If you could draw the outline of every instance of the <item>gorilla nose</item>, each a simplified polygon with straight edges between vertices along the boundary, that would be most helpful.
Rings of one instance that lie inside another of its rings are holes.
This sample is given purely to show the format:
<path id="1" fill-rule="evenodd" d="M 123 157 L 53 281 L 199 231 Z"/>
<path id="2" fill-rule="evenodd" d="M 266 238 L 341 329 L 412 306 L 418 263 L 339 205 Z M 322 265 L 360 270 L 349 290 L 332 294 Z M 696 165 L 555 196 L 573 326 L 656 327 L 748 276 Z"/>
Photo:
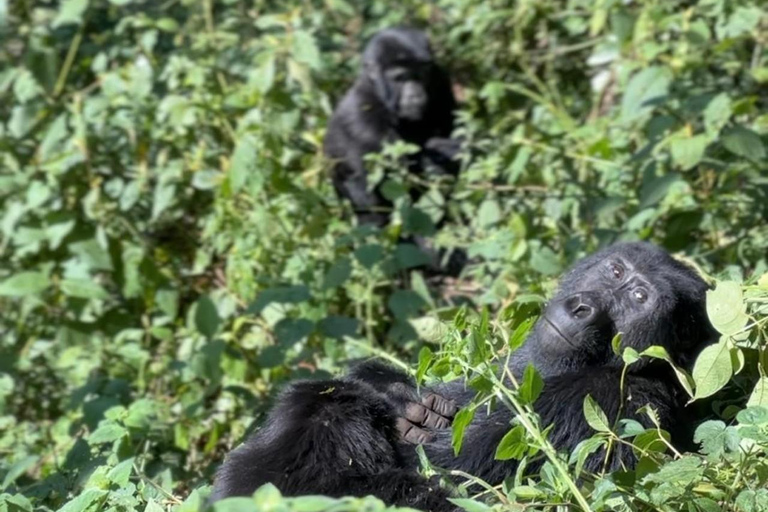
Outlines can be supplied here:
<path id="1" fill-rule="evenodd" d="M 589 298 L 582 294 L 575 294 L 564 301 L 564 306 L 569 315 L 573 318 L 579 320 L 588 320 L 595 314 L 596 308 Z"/>

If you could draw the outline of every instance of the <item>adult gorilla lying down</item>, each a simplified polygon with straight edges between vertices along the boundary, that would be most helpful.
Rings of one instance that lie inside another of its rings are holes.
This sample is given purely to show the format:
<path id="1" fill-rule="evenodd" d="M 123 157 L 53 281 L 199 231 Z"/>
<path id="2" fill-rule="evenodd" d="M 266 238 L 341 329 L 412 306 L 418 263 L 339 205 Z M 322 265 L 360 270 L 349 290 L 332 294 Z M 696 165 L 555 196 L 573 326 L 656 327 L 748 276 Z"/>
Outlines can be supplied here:
<path id="1" fill-rule="evenodd" d="M 467 403 L 475 394 L 461 382 L 452 382 L 418 393 L 412 381 L 405 375 L 376 361 L 356 366 L 345 379 L 297 382 L 284 391 L 264 426 L 230 455 L 217 475 L 213 499 L 250 494 L 263 483 L 272 482 L 287 495 L 322 494 L 334 496 L 374 494 L 388 503 L 436 511 L 453 510 L 454 506 L 445 500 L 449 493 L 418 474 L 414 444 L 421 443 L 431 462 L 443 468 L 459 469 L 496 484 L 515 472 L 517 460 L 498 461 L 493 458 L 499 442 L 509 430 L 514 413 L 503 406 L 488 413 L 480 410 L 466 431 L 462 451 L 455 457 L 451 445 L 450 420 L 459 405 Z M 570 452 L 578 443 L 594 434 L 581 412 L 585 395 L 590 394 L 613 422 L 620 411 L 622 361 L 610 348 L 615 333 L 623 332 L 622 345 L 641 351 L 652 345 L 662 345 L 678 365 L 689 368 L 701 348 L 717 338 L 704 310 L 707 286 L 696 272 L 653 245 L 640 243 L 614 245 L 577 263 L 562 280 L 558 293 L 549 304 L 523 347 L 511 357 L 511 371 L 518 376 L 532 362 L 544 379 L 544 388 L 534 406 L 544 425 L 553 425 L 548 439 L 560 450 Z M 650 427 L 646 417 L 637 411 L 647 403 L 657 411 L 662 427 L 672 434 L 674 442 L 687 432 L 680 429 L 691 424 L 682 417 L 686 396 L 666 362 L 643 359 L 627 369 L 622 417 L 633 418 Z M 633 452 L 622 444 L 611 451 L 607 466 L 611 470 L 635 464 Z M 585 467 L 593 472 L 602 468 L 604 453 L 589 458 Z"/>

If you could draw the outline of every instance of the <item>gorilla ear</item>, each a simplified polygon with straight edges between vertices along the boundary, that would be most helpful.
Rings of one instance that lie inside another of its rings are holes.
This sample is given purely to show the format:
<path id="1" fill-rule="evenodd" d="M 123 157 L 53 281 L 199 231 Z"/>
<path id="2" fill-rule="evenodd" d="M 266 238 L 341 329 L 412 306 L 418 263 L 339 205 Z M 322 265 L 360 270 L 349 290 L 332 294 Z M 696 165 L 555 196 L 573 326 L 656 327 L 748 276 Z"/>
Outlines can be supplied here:
<path id="1" fill-rule="evenodd" d="M 396 99 L 389 85 L 382 66 L 369 61 L 364 63 L 364 70 L 369 80 L 373 83 L 374 89 L 378 97 L 382 101 L 389 112 L 394 112 L 396 109 Z"/>

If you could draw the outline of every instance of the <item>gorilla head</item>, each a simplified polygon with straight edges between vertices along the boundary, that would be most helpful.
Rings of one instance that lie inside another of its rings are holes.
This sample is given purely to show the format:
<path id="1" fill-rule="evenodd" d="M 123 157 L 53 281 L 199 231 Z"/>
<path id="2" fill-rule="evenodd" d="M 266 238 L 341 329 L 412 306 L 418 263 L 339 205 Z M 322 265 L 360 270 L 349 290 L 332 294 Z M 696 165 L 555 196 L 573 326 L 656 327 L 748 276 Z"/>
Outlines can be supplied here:
<path id="1" fill-rule="evenodd" d="M 427 37 L 422 31 L 405 28 L 390 28 L 377 33 L 369 42 L 363 53 L 363 69 L 364 77 L 371 82 L 377 95 L 389 112 L 399 119 L 410 121 L 421 121 L 426 111 L 433 67 L 433 57 Z"/>
<path id="2" fill-rule="evenodd" d="M 664 251 L 648 243 L 626 243 L 612 246 L 581 261 L 562 279 L 558 293 L 547 306 L 528 343 L 532 345 L 530 353 L 541 372 L 549 374 L 595 366 L 622 366 L 622 360 L 611 350 L 611 340 L 618 333 L 622 333 L 622 347 L 632 347 L 639 352 L 653 345 L 662 345 L 677 364 L 687 366 L 706 343 L 715 340 L 717 335 L 707 319 L 705 303 L 706 284 L 693 269 L 676 260 Z"/>

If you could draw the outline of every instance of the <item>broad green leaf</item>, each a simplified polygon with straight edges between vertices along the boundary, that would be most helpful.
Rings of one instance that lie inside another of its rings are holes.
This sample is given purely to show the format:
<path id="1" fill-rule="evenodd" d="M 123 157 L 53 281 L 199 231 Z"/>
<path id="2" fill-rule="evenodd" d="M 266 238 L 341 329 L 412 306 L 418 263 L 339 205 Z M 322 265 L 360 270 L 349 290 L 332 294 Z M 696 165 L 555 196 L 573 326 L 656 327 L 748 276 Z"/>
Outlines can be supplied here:
<path id="1" fill-rule="evenodd" d="M 740 126 L 725 130 L 722 136 L 722 142 L 725 148 L 737 155 L 747 158 L 756 162 L 766 159 L 766 151 L 761 139 L 754 131 Z"/>
<path id="2" fill-rule="evenodd" d="M 707 106 L 704 112 L 704 121 L 707 132 L 711 134 L 716 134 L 726 125 L 732 114 L 732 110 L 731 101 L 727 93 L 721 93 L 712 99 Z"/>
<path id="3" fill-rule="evenodd" d="M 518 325 L 510 336 L 508 344 L 510 351 L 514 352 L 523 345 L 536 321 L 536 318 L 528 318 Z"/>
<path id="4" fill-rule="evenodd" d="M 416 376 L 416 381 L 420 383 L 423 379 L 434 357 L 432 350 L 427 346 L 423 346 L 419 352 L 417 369 Z"/>
<path id="5" fill-rule="evenodd" d="M 471 408 L 462 408 L 456 415 L 453 420 L 452 427 L 452 445 L 455 457 L 456 455 L 457 457 L 461 450 L 463 442 L 465 430 L 472 421 L 475 414 L 475 410 Z"/>
<path id="6" fill-rule="evenodd" d="M 109 295 L 105 289 L 97 282 L 91 279 L 66 279 L 61 282 L 61 289 L 64 294 L 73 297 L 87 299 L 105 299 L 109 297 Z"/>
<path id="7" fill-rule="evenodd" d="M 256 88 L 259 92 L 264 93 L 268 92 L 273 86 L 275 78 L 275 69 L 276 65 L 275 54 L 271 52 L 262 52 L 257 57 L 257 66 L 249 73 L 249 84 Z"/>
<path id="8" fill-rule="evenodd" d="M 584 397 L 583 408 L 584 415 L 588 424 L 595 430 L 599 432 L 610 432 L 611 430 L 607 417 L 595 400 L 588 394 Z"/>
<path id="9" fill-rule="evenodd" d="M 701 452 L 715 460 L 727 452 L 733 452 L 738 450 L 740 438 L 735 428 L 726 426 L 724 422 L 717 420 L 711 420 L 703 423 L 696 428 L 694 442 L 701 445 Z"/>
<path id="10" fill-rule="evenodd" d="M 498 202 L 492 198 L 487 198 L 480 206 L 477 216 L 477 220 L 481 228 L 488 229 L 501 221 L 502 217 L 502 212 Z"/>
<path id="11" fill-rule="evenodd" d="M 430 343 L 438 343 L 443 340 L 450 330 L 442 321 L 430 316 L 424 316 L 422 317 L 408 320 L 409 324 L 413 327 L 419 338 Z"/>
<path id="12" fill-rule="evenodd" d="M 731 378 L 733 369 L 729 350 L 725 342 L 721 341 L 719 343 L 706 347 L 697 358 L 692 374 L 695 384 L 695 390 L 694 399 L 700 399 L 711 395 L 720 390 Z"/>
<path id="13" fill-rule="evenodd" d="M 717 283 L 716 289 L 707 291 L 706 298 L 706 305 L 708 316 L 714 327 L 721 333 L 725 335 L 732 334 L 741 329 L 746 325 L 748 318 L 746 311 L 746 307 L 741 287 L 738 283 L 731 281 L 722 281 Z"/>
<path id="14" fill-rule="evenodd" d="M 128 434 L 128 431 L 120 425 L 111 421 L 105 420 L 107 421 L 102 421 L 98 428 L 86 438 L 90 444 L 100 444 L 111 443 Z"/>
<path id="15" fill-rule="evenodd" d="M 90 510 L 97 510 L 99 507 L 95 505 L 96 503 L 105 500 L 110 491 L 98 488 L 88 488 L 70 501 L 66 502 L 57 512 L 82 512 Z"/>
<path id="16" fill-rule="evenodd" d="M 324 277 L 322 287 L 326 290 L 330 290 L 338 287 L 345 283 L 352 273 L 352 265 L 348 257 L 341 258 L 332 265 Z"/>
<path id="17" fill-rule="evenodd" d="M 523 404 L 531 404 L 535 402 L 539 396 L 544 386 L 544 382 L 543 380 L 532 364 L 528 364 L 525 369 L 522 381 L 518 391 L 520 399 Z"/>
<path id="18" fill-rule="evenodd" d="M 695 166 L 700 162 L 704 155 L 705 150 L 709 142 L 709 138 L 705 135 L 697 135 L 689 138 L 675 138 L 670 143 L 670 149 L 672 160 L 675 165 L 683 170 L 687 170 Z"/>
<path id="19" fill-rule="evenodd" d="M 20 297 L 38 294 L 50 286 L 50 280 L 46 275 L 40 272 L 21 272 L 3 280 L 0 284 L 0 296 Z"/>
<path id="20" fill-rule="evenodd" d="M 492 512 L 491 507 L 481 502 L 472 499 L 462 498 L 448 498 L 448 502 L 449 501 L 467 512 Z"/>
<path id="21" fill-rule="evenodd" d="M 737 421 L 741 424 L 746 425 L 764 425 L 768 424 L 768 409 L 761 406 L 755 406 L 753 407 L 749 407 L 739 412 L 736 417 Z"/>
<path id="22" fill-rule="evenodd" d="M 768 377 L 761 377 L 756 384 L 747 403 L 747 407 L 759 406 L 764 407 L 768 407 Z"/>
<path id="23" fill-rule="evenodd" d="M 621 122 L 629 122 L 638 119 L 653 109 L 655 104 L 663 100 L 667 94 L 672 77 L 671 73 L 666 67 L 651 66 L 640 71 L 631 78 L 624 92 L 621 107 Z"/>
<path id="24" fill-rule="evenodd" d="M 245 134 L 239 139 L 231 159 L 230 167 L 229 171 L 230 183 L 233 192 L 238 192 L 243 186 L 249 177 L 258 178 L 261 174 L 257 166 L 258 146 L 254 137 L 249 134 Z"/>
<path id="25" fill-rule="evenodd" d="M 354 337 L 359 329 L 360 323 L 357 319 L 349 317 L 337 315 L 330 315 L 318 322 L 318 328 L 322 334 L 331 338 L 342 339 L 346 337 Z"/>
<path id="26" fill-rule="evenodd" d="M 293 55 L 296 60 L 307 65 L 313 69 L 318 69 L 320 66 L 320 53 L 318 49 L 313 35 L 303 30 L 294 31 L 293 38 Z"/>
<path id="27" fill-rule="evenodd" d="M 221 321 L 216 304 L 213 301 L 209 296 L 205 295 L 197 300 L 194 319 L 196 329 L 207 338 L 212 338 L 218 330 Z"/>
<path id="28" fill-rule="evenodd" d="M 618 356 L 619 355 L 621 355 L 621 348 L 620 348 L 623 335 L 623 333 L 619 332 L 612 338 L 611 345 L 611 347 L 614 354 Z"/>
<path id="29" fill-rule="evenodd" d="M 504 435 L 497 447 L 494 457 L 495 460 L 499 460 L 520 459 L 524 456 L 528 449 L 528 444 L 526 440 L 525 429 L 522 425 L 517 425 Z"/>
<path id="30" fill-rule="evenodd" d="M 683 486 L 687 485 L 697 480 L 703 475 L 704 469 L 703 464 L 701 459 L 692 455 L 686 455 L 680 459 L 667 463 L 661 467 L 658 472 L 647 476 L 645 480 L 665 484 L 675 484 Z"/>
<path id="31" fill-rule="evenodd" d="M 60 26 L 71 24 L 80 24 L 82 21 L 82 17 L 89 4 L 89 0 L 63 0 L 61 3 L 58 14 L 52 23 L 52 27 L 56 28 Z"/>

